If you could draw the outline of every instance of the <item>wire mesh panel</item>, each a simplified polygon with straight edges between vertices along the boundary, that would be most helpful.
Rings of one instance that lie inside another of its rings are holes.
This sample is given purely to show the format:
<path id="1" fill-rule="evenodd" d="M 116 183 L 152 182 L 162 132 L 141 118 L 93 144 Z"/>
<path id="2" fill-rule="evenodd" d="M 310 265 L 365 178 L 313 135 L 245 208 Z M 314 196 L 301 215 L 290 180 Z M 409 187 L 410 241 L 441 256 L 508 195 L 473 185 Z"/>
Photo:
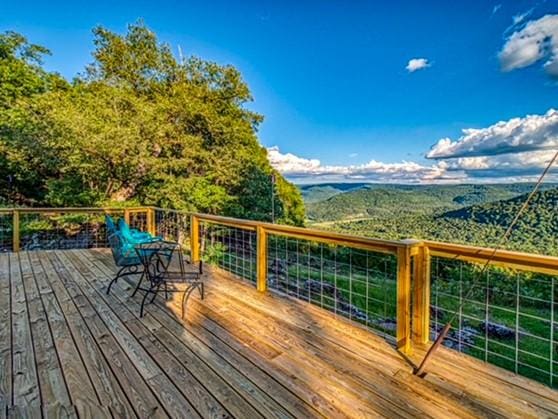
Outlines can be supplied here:
<path id="1" fill-rule="evenodd" d="M 188 213 L 174 210 L 155 209 L 155 234 L 164 238 L 164 239 L 180 243 L 184 249 L 189 249 L 190 245 L 189 241 L 190 229 L 190 216 Z"/>
<path id="2" fill-rule="evenodd" d="M 7 212 L 5 213 L 0 213 L 0 252 L 7 252 L 13 250 L 13 216 L 11 212 Z"/>
<path id="3" fill-rule="evenodd" d="M 134 210 L 129 212 L 129 223 L 130 227 L 142 231 L 148 231 L 147 210 Z"/>
<path id="4" fill-rule="evenodd" d="M 63 212 L 59 211 L 21 212 L 19 225 L 21 249 L 26 250 L 65 249 L 108 247 L 107 233 L 104 218 L 105 212 L 101 210 L 100 212 Z M 115 218 L 123 216 L 123 211 L 117 211 L 110 214 Z"/>
<path id="5" fill-rule="evenodd" d="M 200 224 L 201 252 L 202 258 L 205 262 L 215 265 L 239 277 L 254 283 L 256 282 L 256 232 L 249 230 L 204 222 Z"/>
<path id="6" fill-rule="evenodd" d="M 304 300 L 340 315 L 363 324 L 385 336 L 395 336 L 396 328 L 396 286 L 397 262 L 395 256 L 336 245 L 329 245 L 301 239 L 270 235 L 268 239 L 268 287 L 294 297 Z"/>
<path id="7" fill-rule="evenodd" d="M 556 313 L 558 309 L 558 278 L 554 276 L 505 268 L 491 267 L 483 272 L 481 266 L 453 259 L 436 257 L 432 259 L 431 278 L 431 338 L 435 339 L 447 321 L 455 316 L 452 327 L 444 344 L 451 348 L 468 354 L 517 373 L 558 388 L 558 319 Z"/>

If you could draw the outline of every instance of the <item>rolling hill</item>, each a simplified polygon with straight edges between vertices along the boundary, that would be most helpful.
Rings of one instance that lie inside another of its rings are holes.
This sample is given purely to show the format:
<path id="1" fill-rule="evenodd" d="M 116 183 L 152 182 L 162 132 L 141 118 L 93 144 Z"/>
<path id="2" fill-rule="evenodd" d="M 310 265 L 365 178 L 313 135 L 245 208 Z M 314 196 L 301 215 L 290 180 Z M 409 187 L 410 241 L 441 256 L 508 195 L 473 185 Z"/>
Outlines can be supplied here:
<path id="1" fill-rule="evenodd" d="M 496 245 L 531 190 L 533 184 L 509 185 L 404 186 L 396 185 L 384 185 L 372 187 L 363 186 L 359 189 L 340 193 L 321 201 L 307 204 L 308 218 L 311 226 L 364 236 L 387 239 L 401 239 L 410 238 L 435 240 L 491 247 Z M 546 184 L 537 194 L 519 221 L 506 247 L 515 250 L 553 255 L 558 253 L 558 184 Z"/>
<path id="2" fill-rule="evenodd" d="M 451 219 L 458 219 L 470 221 L 477 223 L 495 225 L 506 227 L 512 222 L 515 216 L 523 205 L 527 198 L 527 193 L 511 199 L 470 206 L 444 213 L 440 218 Z M 558 188 L 554 188 L 548 190 L 537 192 L 532 198 L 528 206 L 518 221 L 516 230 L 529 229 L 536 229 L 539 234 L 544 232 L 556 235 L 558 240 Z"/>
<path id="3" fill-rule="evenodd" d="M 307 217 L 310 222 L 336 221 L 384 216 L 401 216 L 411 214 L 438 214 L 476 204 L 482 204 L 495 201 L 510 199 L 531 190 L 532 184 L 523 183 L 521 184 L 493 185 L 431 185 L 427 186 L 405 185 L 360 185 L 344 192 L 332 185 L 307 187 L 303 190 L 303 196 L 306 201 Z M 333 194 L 328 197 L 325 193 L 323 199 L 318 199 L 319 192 L 323 192 L 325 188 Z"/>

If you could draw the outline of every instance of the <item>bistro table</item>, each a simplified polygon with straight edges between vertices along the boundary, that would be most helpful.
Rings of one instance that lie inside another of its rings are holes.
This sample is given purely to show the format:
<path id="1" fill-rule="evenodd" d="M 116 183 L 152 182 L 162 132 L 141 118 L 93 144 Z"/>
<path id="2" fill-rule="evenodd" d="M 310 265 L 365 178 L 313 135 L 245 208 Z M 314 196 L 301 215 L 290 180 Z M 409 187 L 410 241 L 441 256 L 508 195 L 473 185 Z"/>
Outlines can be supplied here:
<path id="1" fill-rule="evenodd" d="M 149 303 L 153 302 L 159 292 L 163 292 L 167 300 L 169 293 L 182 293 L 181 314 L 184 319 L 185 305 L 190 295 L 195 289 L 199 290 L 201 298 L 204 299 L 204 284 L 202 279 L 203 269 L 201 261 L 196 265 L 185 260 L 181 245 L 175 242 L 161 240 L 136 245 L 135 249 L 144 269 L 143 274 L 134 291 L 132 297 L 140 290 L 144 292 L 140 310 L 140 317 L 143 317 L 144 307 L 149 295 L 153 295 Z"/>

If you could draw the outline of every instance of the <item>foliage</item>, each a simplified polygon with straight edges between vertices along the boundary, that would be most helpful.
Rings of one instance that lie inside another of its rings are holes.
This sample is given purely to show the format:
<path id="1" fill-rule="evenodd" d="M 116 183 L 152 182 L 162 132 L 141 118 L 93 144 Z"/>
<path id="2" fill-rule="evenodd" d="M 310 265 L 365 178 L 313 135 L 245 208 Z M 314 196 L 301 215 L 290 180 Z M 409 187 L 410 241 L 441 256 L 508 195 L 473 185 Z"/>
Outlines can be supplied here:
<path id="1" fill-rule="evenodd" d="M 168 45 L 161 44 L 153 33 L 140 22 L 130 26 L 124 36 L 101 27 L 95 28 L 93 62 L 71 84 L 43 69 L 40 60 L 46 49 L 29 43 L 20 34 L 8 33 L 0 36 L 0 98 L 4 98 L 5 108 L 0 108 L 0 194 L 13 204 L 57 206 L 90 206 L 131 200 L 145 204 L 265 220 L 270 219 L 271 201 L 265 191 L 271 187 L 268 180 L 272 172 L 265 149 L 259 144 L 256 133 L 262 117 L 244 107 L 251 99 L 250 91 L 235 68 L 190 57 L 180 62 L 175 59 Z M 275 204 L 280 221 L 301 225 L 305 218 L 300 192 L 275 172 L 279 186 Z"/>
<path id="2" fill-rule="evenodd" d="M 521 184 L 491 185 L 431 185 L 427 186 L 372 184 L 358 184 L 354 189 L 350 189 L 345 192 L 341 189 L 333 196 L 318 202 L 307 202 L 308 218 L 313 221 L 336 221 L 348 219 L 384 216 L 396 216 L 414 214 L 439 213 L 469 205 L 508 199 L 527 192 L 532 188 L 532 184 L 525 183 Z M 305 187 L 305 196 L 309 196 L 312 190 L 316 189 L 321 190 L 325 186 L 318 185 L 311 187 Z"/>
<path id="3" fill-rule="evenodd" d="M 343 193 L 320 203 L 307 205 L 309 213 L 320 219 L 331 217 L 331 222 L 314 223 L 315 227 L 326 228 L 351 234 L 394 240 L 410 238 L 435 240 L 491 247 L 496 245 L 526 198 L 525 192 L 532 188 L 531 184 L 511 185 L 463 185 L 416 187 L 404 186 L 378 187 Z M 558 206 L 558 190 L 554 184 L 546 184 L 543 191 L 537 193 L 519 221 L 505 247 L 513 250 L 554 255 L 558 254 L 558 216 L 555 211 Z M 464 207 L 461 203 L 484 201 L 484 203 Z"/>
<path id="4" fill-rule="evenodd" d="M 205 249 L 203 253 L 203 257 L 202 258 L 203 262 L 211 264 L 218 264 L 223 258 L 227 251 L 226 246 L 220 242 L 216 242 L 216 243 L 208 245 Z"/>

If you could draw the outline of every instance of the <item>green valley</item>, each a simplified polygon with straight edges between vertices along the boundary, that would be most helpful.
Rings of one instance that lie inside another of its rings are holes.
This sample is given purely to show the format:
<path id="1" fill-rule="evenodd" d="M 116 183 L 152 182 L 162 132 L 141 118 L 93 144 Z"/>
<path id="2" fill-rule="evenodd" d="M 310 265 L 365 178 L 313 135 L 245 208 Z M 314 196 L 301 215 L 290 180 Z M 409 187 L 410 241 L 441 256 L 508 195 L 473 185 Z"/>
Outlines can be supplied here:
<path id="1" fill-rule="evenodd" d="M 340 191 L 333 196 L 317 201 L 308 200 L 307 196 L 313 196 L 313 189 L 323 190 L 323 186 L 305 186 L 302 193 L 306 200 L 308 226 L 372 237 L 390 239 L 412 238 L 436 240 L 491 247 L 496 244 L 533 187 L 531 183 L 495 185 L 431 185 L 425 186 L 403 185 L 372 185 L 360 184 L 346 192 Z M 535 196 L 517 225 L 506 247 L 513 250 L 550 254 L 558 254 L 558 216 L 556 212 L 558 205 L 558 190 L 556 184 L 545 184 Z"/>

